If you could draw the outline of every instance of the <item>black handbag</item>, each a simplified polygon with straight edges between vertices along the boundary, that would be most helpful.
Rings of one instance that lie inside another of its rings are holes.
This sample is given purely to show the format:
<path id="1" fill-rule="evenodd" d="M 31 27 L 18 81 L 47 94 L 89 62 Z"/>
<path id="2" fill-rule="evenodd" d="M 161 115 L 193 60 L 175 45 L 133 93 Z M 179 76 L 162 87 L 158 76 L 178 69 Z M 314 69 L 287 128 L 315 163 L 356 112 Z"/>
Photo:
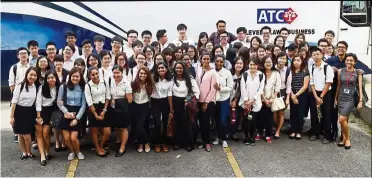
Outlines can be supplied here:
<path id="1" fill-rule="evenodd" d="M 58 108 L 56 109 L 52 112 L 52 113 L 50 122 L 52 127 L 52 128 L 56 128 L 60 122 L 64 117 L 64 115 L 62 111 Z"/>
<path id="2" fill-rule="evenodd" d="M 128 106 L 128 100 L 125 98 L 121 98 L 119 99 L 115 99 L 115 112 L 126 113 L 130 112 L 129 111 Z"/>

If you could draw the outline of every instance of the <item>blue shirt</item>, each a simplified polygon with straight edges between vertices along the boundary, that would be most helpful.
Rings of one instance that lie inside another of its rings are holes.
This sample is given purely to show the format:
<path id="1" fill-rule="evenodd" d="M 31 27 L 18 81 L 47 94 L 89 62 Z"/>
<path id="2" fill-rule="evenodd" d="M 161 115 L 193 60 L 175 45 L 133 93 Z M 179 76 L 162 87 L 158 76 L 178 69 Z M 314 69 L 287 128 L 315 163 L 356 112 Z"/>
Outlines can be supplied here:
<path id="1" fill-rule="evenodd" d="M 84 113 L 86 108 L 86 101 L 84 92 L 77 83 L 74 88 L 73 90 L 67 89 L 67 93 L 66 104 L 70 106 L 81 106 L 81 107 L 77 115 L 76 114 L 76 119 L 80 120 L 80 119 Z M 69 112 L 62 102 L 59 101 L 63 101 L 64 89 L 63 85 L 62 84 L 59 88 L 57 103 L 60 109 L 63 113 Z"/>
<path id="2" fill-rule="evenodd" d="M 38 54 L 38 56 L 34 58 L 33 58 L 31 54 L 29 57 L 29 63 L 31 67 L 36 67 L 37 58 L 40 56 Z"/>
<path id="3" fill-rule="evenodd" d="M 330 66 L 335 67 L 338 69 L 344 68 L 346 67 L 345 60 L 344 58 L 342 61 L 340 61 L 338 56 L 333 56 L 329 58 L 326 61 Z M 362 69 L 364 71 L 364 75 L 368 74 L 372 74 L 370 73 L 372 72 L 370 68 L 360 61 L 357 61 L 355 65 L 355 69 Z"/>

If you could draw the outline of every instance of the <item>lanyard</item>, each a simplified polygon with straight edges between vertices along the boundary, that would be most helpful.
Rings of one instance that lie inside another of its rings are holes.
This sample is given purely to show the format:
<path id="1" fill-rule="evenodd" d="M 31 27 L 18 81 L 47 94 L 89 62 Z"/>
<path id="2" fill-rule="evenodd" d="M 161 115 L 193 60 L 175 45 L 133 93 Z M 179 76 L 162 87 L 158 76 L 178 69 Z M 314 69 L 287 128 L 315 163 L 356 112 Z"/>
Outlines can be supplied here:
<path id="1" fill-rule="evenodd" d="M 351 79 L 353 75 L 353 72 L 350 72 L 349 78 L 348 76 L 348 72 L 346 69 L 345 74 L 346 82 L 346 86 L 349 87 L 349 84 Z"/>

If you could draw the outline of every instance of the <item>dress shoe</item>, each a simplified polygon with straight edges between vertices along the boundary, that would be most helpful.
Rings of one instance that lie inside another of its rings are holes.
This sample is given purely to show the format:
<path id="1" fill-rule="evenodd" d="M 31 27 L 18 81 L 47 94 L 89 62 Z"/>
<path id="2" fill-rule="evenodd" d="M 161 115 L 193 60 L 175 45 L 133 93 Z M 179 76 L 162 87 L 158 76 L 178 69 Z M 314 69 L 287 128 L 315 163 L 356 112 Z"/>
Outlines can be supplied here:
<path id="1" fill-rule="evenodd" d="M 167 153 L 168 151 L 169 153 L 169 149 L 167 144 L 163 144 L 162 147 L 163 152 Z"/>
<path id="2" fill-rule="evenodd" d="M 116 153 L 115 157 L 119 157 L 124 156 L 122 155 L 126 152 L 126 148 L 123 152 L 120 152 L 119 149 Z"/>
<path id="3" fill-rule="evenodd" d="M 340 142 L 336 145 L 339 147 L 344 147 L 345 146 L 344 142 Z"/>
<path id="4" fill-rule="evenodd" d="M 161 152 L 161 150 L 160 145 L 156 144 L 154 147 L 154 151 L 157 153 Z"/>
<path id="5" fill-rule="evenodd" d="M 105 153 L 101 155 L 98 153 L 96 153 L 97 156 L 102 157 L 107 157 L 107 154 Z"/>
<path id="6" fill-rule="evenodd" d="M 40 164 L 43 166 L 46 166 L 47 162 L 46 160 L 41 160 Z"/>
<path id="7" fill-rule="evenodd" d="M 331 142 L 331 141 L 327 139 L 323 139 L 322 142 L 323 144 L 327 144 Z"/>
<path id="8" fill-rule="evenodd" d="M 174 145 L 173 148 L 175 151 L 180 149 L 180 146 L 178 145 Z"/>
<path id="9" fill-rule="evenodd" d="M 45 156 L 46 160 L 49 160 L 53 157 L 51 155 L 47 154 Z"/>
<path id="10" fill-rule="evenodd" d="M 314 135 L 310 137 L 309 140 L 312 141 L 319 139 L 319 136 L 316 136 Z"/>
<path id="11" fill-rule="evenodd" d="M 20 158 L 21 160 L 25 160 L 29 157 L 26 155 L 25 155 L 22 154 Z"/>

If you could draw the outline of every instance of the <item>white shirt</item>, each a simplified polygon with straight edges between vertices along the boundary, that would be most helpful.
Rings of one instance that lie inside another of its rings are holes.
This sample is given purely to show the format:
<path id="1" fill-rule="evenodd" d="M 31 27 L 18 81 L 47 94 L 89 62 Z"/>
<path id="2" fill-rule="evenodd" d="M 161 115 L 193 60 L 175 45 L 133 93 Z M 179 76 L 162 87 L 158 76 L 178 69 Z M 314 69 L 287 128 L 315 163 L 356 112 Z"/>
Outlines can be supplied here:
<path id="1" fill-rule="evenodd" d="M 168 47 L 169 44 L 167 43 L 166 42 L 163 46 L 159 41 L 161 51 L 163 51 L 164 48 Z"/>
<path id="2" fill-rule="evenodd" d="M 28 93 L 26 90 L 26 85 L 25 83 L 23 89 L 20 93 L 21 85 L 22 84 L 18 84 L 15 88 L 14 92 L 13 93 L 13 97 L 11 103 L 14 104 L 12 103 L 25 107 L 30 107 L 34 105 L 36 98 L 37 94 L 36 92 L 36 88 L 35 84 L 28 86 Z"/>
<path id="3" fill-rule="evenodd" d="M 16 76 L 15 76 L 13 72 L 13 68 L 14 66 L 12 65 L 9 71 L 9 76 L 8 83 L 9 81 L 9 86 L 14 86 L 19 84 L 24 80 L 26 71 L 30 66 L 28 62 L 26 65 L 22 65 L 19 61 L 16 65 L 17 65 Z"/>
<path id="4" fill-rule="evenodd" d="M 233 45 L 235 44 L 233 43 L 239 42 L 243 44 L 243 46 L 250 48 L 250 43 L 246 42 L 245 40 L 241 41 L 240 42 L 238 38 L 237 40 L 236 40 L 230 43 Z"/>
<path id="5" fill-rule="evenodd" d="M 42 107 L 52 106 L 54 102 L 56 99 L 57 94 L 56 87 L 50 89 L 50 92 L 51 98 L 47 98 L 42 95 L 42 86 L 40 86 L 37 96 L 36 101 L 36 111 L 40 112 L 41 110 L 42 112 Z"/>
<path id="6" fill-rule="evenodd" d="M 226 56 L 228 48 L 230 47 L 230 45 L 228 42 L 224 47 L 220 42 L 220 46 L 222 46 L 223 50 L 224 56 Z"/>
<path id="7" fill-rule="evenodd" d="M 253 107 L 252 111 L 255 112 L 259 112 L 262 106 L 261 97 L 261 93 L 262 95 L 263 91 L 265 80 L 264 74 L 260 71 L 257 71 L 253 79 L 249 71 L 244 72 L 248 73 L 246 82 L 244 79 L 244 75 L 242 73 L 241 86 L 241 97 L 239 103 L 240 106 L 244 107 L 244 102 L 250 100 L 254 99 L 256 101 L 253 103 Z M 260 73 L 263 77 L 261 82 L 260 84 L 259 77 Z"/>
<path id="8" fill-rule="evenodd" d="M 115 59 L 116 55 L 111 51 L 110 50 L 111 58 L 110 65 L 112 68 L 115 64 Z"/>
<path id="9" fill-rule="evenodd" d="M 155 64 L 154 60 L 150 61 L 147 61 L 147 66 L 149 70 L 151 70 Z"/>
<path id="10" fill-rule="evenodd" d="M 177 87 L 176 83 L 173 84 L 172 91 L 173 96 L 183 98 L 187 97 L 188 93 L 188 89 L 186 85 L 186 81 L 185 80 L 179 81 L 181 80 L 177 80 L 178 85 Z M 198 87 L 197 83 L 195 79 L 191 78 L 192 89 L 193 93 L 197 99 L 199 99 L 200 91 Z"/>
<path id="11" fill-rule="evenodd" d="M 140 92 L 133 92 L 133 101 L 137 104 L 143 104 L 147 102 L 149 102 L 149 96 L 146 91 L 145 85 L 140 85 Z"/>
<path id="12" fill-rule="evenodd" d="M 114 76 L 113 75 L 112 71 L 112 67 L 110 66 L 106 69 L 102 67 L 99 69 L 99 78 L 101 79 L 105 79 L 103 80 L 108 81 L 110 77 Z"/>
<path id="13" fill-rule="evenodd" d="M 106 99 L 111 100 L 110 89 L 108 82 L 104 81 L 105 80 L 100 80 L 98 84 L 93 83 L 91 79 L 85 86 L 85 90 L 84 90 L 87 103 L 89 107 L 95 104 L 103 103 L 104 104 Z M 90 89 L 89 87 L 90 85 Z"/>
<path id="14" fill-rule="evenodd" d="M 67 61 L 65 59 L 63 66 L 63 68 L 69 71 L 74 67 L 74 61 L 75 61 L 72 57 L 71 59 Z"/>
<path id="15" fill-rule="evenodd" d="M 131 45 L 129 48 L 128 43 L 124 45 L 123 46 L 123 50 L 126 54 L 127 55 L 127 59 L 129 59 L 134 53 L 132 46 Z"/>
<path id="16" fill-rule="evenodd" d="M 181 40 L 178 38 L 171 42 L 174 44 L 179 47 L 180 45 L 181 47 L 182 43 L 188 43 L 190 45 L 195 45 L 193 40 L 186 37 L 186 40 Z"/>
<path id="17" fill-rule="evenodd" d="M 72 57 L 70 58 L 74 60 L 80 57 L 79 51 L 79 47 L 75 45 L 75 51 Z M 59 52 L 59 54 L 63 55 L 62 51 L 64 50 L 62 49 L 60 49 Z"/>
<path id="18" fill-rule="evenodd" d="M 111 99 L 113 100 L 123 98 L 125 98 L 127 93 L 132 93 L 132 90 L 130 82 L 124 82 L 123 80 L 121 81 L 116 85 L 115 81 L 112 77 L 111 79 L 111 83 L 110 88 Z M 115 108 L 115 105 L 110 102 L 112 108 Z"/>
<path id="19" fill-rule="evenodd" d="M 326 83 L 333 83 L 334 73 L 334 72 L 331 66 L 327 65 L 326 73 L 326 77 L 324 74 L 324 66 L 326 63 L 322 61 L 320 67 L 316 67 L 315 63 L 314 66 L 314 71 L 312 75 L 312 69 L 311 67 L 309 71 L 310 75 L 310 85 L 314 85 L 316 91 L 323 91 L 324 87 L 325 87 Z M 329 89 L 330 91 L 332 87 L 330 85 Z"/>
<path id="20" fill-rule="evenodd" d="M 281 76 L 279 72 L 277 71 L 272 71 L 270 78 L 266 78 L 266 84 L 264 88 L 263 92 L 265 99 L 271 99 L 275 91 L 276 92 L 280 92 L 282 82 L 281 80 Z"/>
<path id="21" fill-rule="evenodd" d="M 216 80 L 218 84 L 219 84 L 221 89 L 219 92 L 219 98 L 216 100 L 219 101 L 224 101 L 230 98 L 230 95 L 233 88 L 233 80 L 231 72 L 224 68 L 223 68 L 219 71 L 217 71 L 217 78 Z"/>
<path id="22" fill-rule="evenodd" d="M 129 72 L 131 76 L 131 81 L 134 81 L 137 75 L 138 69 L 138 65 L 137 65 L 131 69 L 128 69 L 131 70 Z M 128 80 L 130 78 L 128 74 Z M 131 74 L 131 71 L 132 69 L 133 72 Z"/>
<path id="23" fill-rule="evenodd" d="M 153 98 L 157 99 L 166 98 L 168 96 L 172 96 L 172 92 L 173 80 L 168 81 L 165 79 L 161 80 L 159 77 L 159 81 L 155 83 L 155 89 L 151 96 Z"/>

